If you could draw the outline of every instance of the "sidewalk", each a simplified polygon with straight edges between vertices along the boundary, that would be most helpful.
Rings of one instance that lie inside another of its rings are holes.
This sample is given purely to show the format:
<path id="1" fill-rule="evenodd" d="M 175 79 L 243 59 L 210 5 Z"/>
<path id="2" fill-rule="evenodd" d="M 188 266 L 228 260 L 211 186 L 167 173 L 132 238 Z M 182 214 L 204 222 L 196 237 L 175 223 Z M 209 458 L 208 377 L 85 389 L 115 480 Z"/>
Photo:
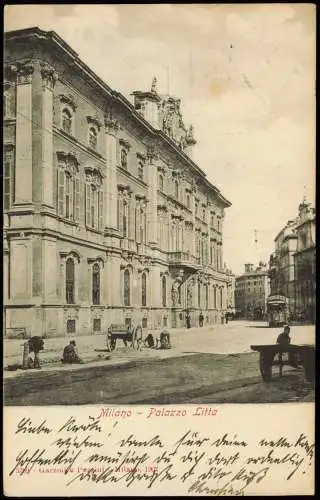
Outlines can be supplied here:
<path id="1" fill-rule="evenodd" d="M 131 347 L 123 348 L 123 343 L 119 340 L 117 343 L 116 350 L 111 353 L 107 352 L 106 338 L 106 334 L 96 334 L 88 336 L 69 336 L 49 338 L 44 340 L 44 349 L 41 353 L 41 359 L 42 367 L 59 364 L 61 367 L 61 360 L 64 347 L 72 340 L 76 340 L 77 348 L 80 356 L 86 363 L 91 362 L 100 362 L 108 356 L 110 356 L 118 362 L 125 362 L 133 358 L 148 357 L 151 351 L 154 357 L 164 357 L 164 353 L 167 353 L 166 357 L 170 356 L 170 353 L 178 354 L 178 349 L 173 349 L 164 351 L 144 349 L 140 352 L 134 351 Z M 23 346 L 27 339 L 4 339 L 3 344 L 4 358 L 3 363 L 5 369 L 8 365 L 21 364 L 23 355 Z M 175 329 L 169 330 L 172 339 L 178 337 L 187 331 L 185 329 Z M 160 330 L 155 331 L 149 330 L 143 333 L 143 340 L 147 335 L 147 333 L 152 333 L 155 337 L 159 335 Z M 196 333 L 200 330 L 203 332 L 204 328 L 190 328 L 188 332 Z M 84 365 L 71 365 L 79 368 Z"/>

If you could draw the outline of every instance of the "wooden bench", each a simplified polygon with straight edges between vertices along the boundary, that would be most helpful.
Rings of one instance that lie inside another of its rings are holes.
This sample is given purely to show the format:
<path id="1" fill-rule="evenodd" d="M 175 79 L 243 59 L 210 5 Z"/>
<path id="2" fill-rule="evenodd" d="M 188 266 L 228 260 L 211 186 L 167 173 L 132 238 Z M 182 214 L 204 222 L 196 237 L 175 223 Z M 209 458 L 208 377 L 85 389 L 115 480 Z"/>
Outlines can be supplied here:
<path id="1" fill-rule="evenodd" d="M 268 345 L 251 345 L 251 349 L 260 353 L 259 360 L 260 371 L 263 380 L 267 382 L 271 380 L 272 376 L 272 366 L 279 366 L 279 376 L 282 377 L 283 373 L 283 367 L 287 365 L 296 367 L 301 365 L 304 369 L 305 376 L 307 381 L 312 382 L 314 381 L 315 371 L 315 346 L 311 345 L 294 345 L 290 344 L 285 346 L 278 344 L 270 344 Z M 286 360 L 285 354 L 288 355 Z"/>
<path id="2" fill-rule="evenodd" d="M 115 324 L 111 324 L 108 330 L 107 339 L 107 343 L 111 351 L 115 349 L 117 340 L 123 340 L 125 347 L 129 342 L 131 347 L 135 350 L 140 350 L 142 343 L 142 330 L 141 326 L 131 326 Z"/>

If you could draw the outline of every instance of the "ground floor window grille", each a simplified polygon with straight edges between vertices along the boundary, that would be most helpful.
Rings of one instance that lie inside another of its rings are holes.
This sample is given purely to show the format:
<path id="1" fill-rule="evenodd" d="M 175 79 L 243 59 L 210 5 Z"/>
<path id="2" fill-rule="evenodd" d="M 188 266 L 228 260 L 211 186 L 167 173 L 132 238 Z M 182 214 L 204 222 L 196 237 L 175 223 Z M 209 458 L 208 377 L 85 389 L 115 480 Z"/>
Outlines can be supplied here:
<path id="1" fill-rule="evenodd" d="M 70 319 L 68 320 L 67 321 L 67 333 L 75 333 L 76 329 L 76 323 L 74 319 Z"/>
<path id="2" fill-rule="evenodd" d="M 93 322 L 93 330 L 96 332 L 101 332 L 101 319 L 94 319 Z"/>
<path id="3" fill-rule="evenodd" d="M 132 323 L 132 322 L 131 318 L 126 318 L 125 320 L 125 324 L 127 327 L 131 327 Z"/>

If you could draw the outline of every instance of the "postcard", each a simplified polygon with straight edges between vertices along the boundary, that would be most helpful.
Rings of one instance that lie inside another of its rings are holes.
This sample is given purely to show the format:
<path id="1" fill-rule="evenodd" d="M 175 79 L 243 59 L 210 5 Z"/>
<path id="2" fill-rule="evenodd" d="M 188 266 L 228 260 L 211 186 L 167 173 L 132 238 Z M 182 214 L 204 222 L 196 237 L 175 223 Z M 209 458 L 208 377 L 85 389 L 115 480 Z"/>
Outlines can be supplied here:
<path id="1" fill-rule="evenodd" d="M 7 497 L 204 496 L 260 496 L 313 495 L 315 479 L 315 181 L 315 9 L 312 4 L 283 4 L 15 5 L 5 6 L 4 41 L 4 229 L 3 233 L 4 431 L 4 493 Z"/>

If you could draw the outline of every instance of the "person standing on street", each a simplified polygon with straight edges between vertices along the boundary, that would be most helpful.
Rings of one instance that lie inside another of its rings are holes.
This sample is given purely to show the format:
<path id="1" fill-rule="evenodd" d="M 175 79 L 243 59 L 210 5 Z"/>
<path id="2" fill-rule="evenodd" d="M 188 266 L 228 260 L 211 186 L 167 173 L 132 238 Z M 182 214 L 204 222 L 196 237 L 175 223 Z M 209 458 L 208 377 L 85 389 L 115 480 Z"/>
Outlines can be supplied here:
<path id="1" fill-rule="evenodd" d="M 35 336 L 30 338 L 28 342 L 29 346 L 29 353 L 34 353 L 34 358 L 33 367 L 39 369 L 41 368 L 40 361 L 40 351 L 44 349 L 44 341 L 42 337 L 38 336 Z"/>
<path id="2" fill-rule="evenodd" d="M 188 311 L 186 317 L 186 322 L 188 330 L 190 327 L 191 329 L 191 317 L 189 312 Z"/>
<path id="3" fill-rule="evenodd" d="M 203 313 L 201 312 L 199 316 L 199 326 L 202 327 L 203 327 L 204 319 Z"/>

